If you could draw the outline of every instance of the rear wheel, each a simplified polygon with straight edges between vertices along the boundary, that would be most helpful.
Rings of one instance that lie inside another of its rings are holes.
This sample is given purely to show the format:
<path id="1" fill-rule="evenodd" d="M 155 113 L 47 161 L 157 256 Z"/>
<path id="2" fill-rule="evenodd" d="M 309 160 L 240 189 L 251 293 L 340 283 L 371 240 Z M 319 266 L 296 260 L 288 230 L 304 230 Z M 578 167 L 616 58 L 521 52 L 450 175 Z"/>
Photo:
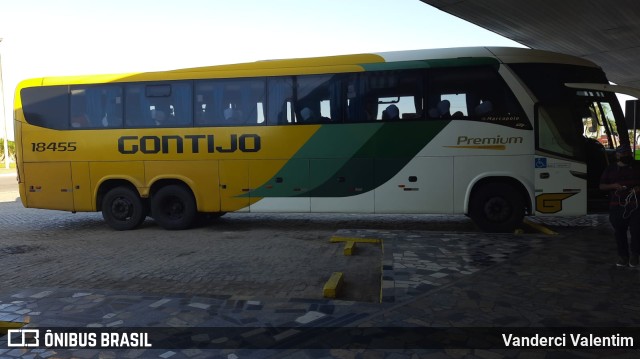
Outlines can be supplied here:
<path id="1" fill-rule="evenodd" d="M 144 220 L 147 214 L 146 207 L 138 194 L 133 189 L 126 187 L 117 187 L 108 191 L 102 200 L 101 208 L 103 217 L 106 223 L 115 230 L 129 230 L 137 228 Z"/>
<path id="2" fill-rule="evenodd" d="M 195 200 L 190 190 L 180 185 L 167 185 L 156 192 L 151 199 L 151 206 L 152 214 L 157 223 L 165 229 L 174 230 L 186 229 L 192 226 L 197 216 L 197 209 Z"/>
<path id="3" fill-rule="evenodd" d="M 524 200 L 521 194 L 515 186 L 506 182 L 485 183 L 475 190 L 472 196 L 469 210 L 471 219 L 485 232 L 496 232 L 500 233 L 513 232 L 522 222 L 524 215 L 525 207 Z"/>

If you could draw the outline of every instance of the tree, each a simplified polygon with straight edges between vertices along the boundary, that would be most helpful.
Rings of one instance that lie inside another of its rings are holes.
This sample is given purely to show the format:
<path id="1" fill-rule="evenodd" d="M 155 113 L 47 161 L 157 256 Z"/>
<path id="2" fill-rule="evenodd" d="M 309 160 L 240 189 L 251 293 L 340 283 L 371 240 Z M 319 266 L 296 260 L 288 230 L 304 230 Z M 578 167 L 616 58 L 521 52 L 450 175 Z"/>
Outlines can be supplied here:
<path id="1" fill-rule="evenodd" d="M 15 152 L 15 142 L 13 141 L 8 141 L 8 148 L 10 159 L 14 162 L 16 157 Z M 5 157 L 4 150 L 4 139 L 0 139 L 0 160 L 4 162 Z"/>

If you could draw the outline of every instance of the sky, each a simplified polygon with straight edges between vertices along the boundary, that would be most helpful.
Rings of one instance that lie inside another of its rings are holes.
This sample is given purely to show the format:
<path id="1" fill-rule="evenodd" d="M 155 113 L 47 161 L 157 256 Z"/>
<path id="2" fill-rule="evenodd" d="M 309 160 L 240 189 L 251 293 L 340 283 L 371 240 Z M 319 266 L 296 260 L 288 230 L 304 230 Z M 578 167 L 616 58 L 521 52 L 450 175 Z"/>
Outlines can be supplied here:
<path id="1" fill-rule="evenodd" d="M 13 139 L 12 114 L 14 91 L 19 81 L 30 78 L 49 76 L 153 71 L 274 59 L 464 46 L 522 46 L 517 43 L 438 10 L 418 0 L 184 0 L 177 1 L 157 0 L 56 0 L 0 0 L 0 59 L 2 67 L 5 113 L 9 138 Z"/>

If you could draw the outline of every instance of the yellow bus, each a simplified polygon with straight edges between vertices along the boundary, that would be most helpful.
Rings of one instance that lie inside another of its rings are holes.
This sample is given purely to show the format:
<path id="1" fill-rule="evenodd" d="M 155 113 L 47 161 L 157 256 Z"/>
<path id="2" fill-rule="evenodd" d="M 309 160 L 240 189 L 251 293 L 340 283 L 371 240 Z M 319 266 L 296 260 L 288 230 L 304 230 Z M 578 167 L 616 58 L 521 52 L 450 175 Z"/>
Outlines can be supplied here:
<path id="1" fill-rule="evenodd" d="M 20 82 L 15 95 L 15 131 L 20 194 L 24 207 L 73 211 L 101 211 L 106 223 L 117 230 L 135 229 L 149 215 L 164 229 L 189 229 L 198 213 L 222 214 L 233 211 L 262 212 L 437 213 L 469 215 L 482 230 L 502 232 L 515 230 L 525 215 L 578 215 L 586 213 L 588 200 L 606 157 L 604 145 L 588 146 L 583 134 L 587 116 L 601 124 L 610 151 L 625 141 L 624 135 L 615 141 L 614 132 L 627 132 L 619 103 L 611 92 L 596 87 L 609 84 L 602 70 L 593 63 L 577 57 L 528 49 L 479 47 L 394 52 L 269 61 L 158 72 L 111 75 L 36 78 Z"/>

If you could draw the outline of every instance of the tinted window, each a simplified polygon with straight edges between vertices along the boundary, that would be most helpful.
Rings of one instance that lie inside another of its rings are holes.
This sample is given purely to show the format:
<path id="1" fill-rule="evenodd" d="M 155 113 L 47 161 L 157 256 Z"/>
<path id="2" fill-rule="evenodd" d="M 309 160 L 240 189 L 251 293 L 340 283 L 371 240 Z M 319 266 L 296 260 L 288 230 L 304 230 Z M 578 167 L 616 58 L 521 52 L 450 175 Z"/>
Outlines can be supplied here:
<path id="1" fill-rule="evenodd" d="M 296 117 L 298 123 L 318 123 L 341 122 L 343 116 L 341 112 L 343 99 L 342 82 L 343 75 L 309 75 L 309 76 L 297 76 L 296 99 L 294 105 L 294 109 Z"/>
<path id="2" fill-rule="evenodd" d="M 429 71 L 429 83 L 427 101 L 427 112 L 428 118 L 456 118 L 494 123 L 519 128 L 532 128 L 516 98 L 493 67 L 468 67 L 466 68 L 452 68 L 434 69 Z"/>
<path id="3" fill-rule="evenodd" d="M 335 75 L 313 75 L 290 77 L 276 77 L 268 79 L 268 87 L 269 95 L 267 121 L 269 125 L 282 124 L 306 124 L 342 122 L 345 99 L 345 89 L 344 75 L 337 74 Z"/>
<path id="4" fill-rule="evenodd" d="M 27 122 L 34 125 L 54 129 L 66 129 L 69 125 L 69 105 L 68 86 L 51 86 L 49 87 L 41 87 L 25 88 L 21 90 L 21 96 L 24 114 Z"/>
<path id="5" fill-rule="evenodd" d="M 582 160 L 586 158 L 584 135 L 598 140 L 603 144 L 612 148 L 619 143 L 628 143 L 625 136 L 615 137 L 618 131 L 625 132 L 623 117 L 617 100 L 614 94 L 590 91 L 578 90 L 565 86 L 565 83 L 608 83 L 604 74 L 600 69 L 587 67 L 557 64 L 512 64 L 511 67 L 533 93 L 538 100 L 536 144 L 538 149 L 558 155 Z M 590 128 L 595 132 L 590 132 L 586 128 Z"/>
<path id="6" fill-rule="evenodd" d="M 192 111 L 193 107 L 192 100 L 192 87 L 191 82 L 174 82 L 170 83 L 154 83 L 130 84 L 126 85 L 126 102 L 125 106 L 126 122 L 126 127 L 173 127 L 190 126 L 193 120 Z"/>
<path id="7" fill-rule="evenodd" d="M 122 86 L 118 85 L 97 85 L 95 86 L 73 86 L 71 89 L 71 106 L 70 127 L 75 128 L 122 128 L 123 116 Z"/>
<path id="8" fill-rule="evenodd" d="M 289 124 L 295 122 L 295 114 L 293 110 L 294 90 L 294 82 L 293 77 L 275 77 L 267 79 L 268 93 L 268 98 L 267 121 L 268 125 Z"/>
<path id="9" fill-rule="evenodd" d="M 551 103 L 562 103 L 574 98 L 576 91 L 564 85 L 566 83 L 574 83 L 578 82 L 587 83 L 609 83 L 604 74 L 600 69 L 572 65 L 552 64 L 541 64 L 513 64 L 509 65 L 524 82 L 534 94 L 540 102 Z"/>
<path id="10" fill-rule="evenodd" d="M 195 121 L 196 126 L 235 126 L 264 124 L 265 114 L 265 80 L 248 78 L 246 79 L 225 79 L 201 81 L 196 82 Z"/>
<path id="11" fill-rule="evenodd" d="M 364 122 L 382 120 L 386 121 L 422 119 L 423 107 L 422 85 L 423 81 L 421 73 L 417 71 L 379 71 L 365 73 L 353 74 L 349 75 L 347 87 L 347 122 Z"/>

